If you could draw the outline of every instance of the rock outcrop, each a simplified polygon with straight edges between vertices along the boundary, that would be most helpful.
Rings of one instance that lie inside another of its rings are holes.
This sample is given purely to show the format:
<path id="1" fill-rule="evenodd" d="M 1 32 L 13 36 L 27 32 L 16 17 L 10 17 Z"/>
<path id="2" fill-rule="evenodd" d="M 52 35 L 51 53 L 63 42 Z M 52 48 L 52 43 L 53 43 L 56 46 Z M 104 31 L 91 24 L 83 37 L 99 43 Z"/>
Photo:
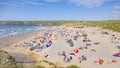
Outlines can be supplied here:
<path id="1" fill-rule="evenodd" d="M 0 51 L 0 67 L 4 67 L 9 66 L 7 67 L 12 66 L 16 65 L 15 60 L 12 56 L 10 56 L 8 52 L 1 50 Z"/>

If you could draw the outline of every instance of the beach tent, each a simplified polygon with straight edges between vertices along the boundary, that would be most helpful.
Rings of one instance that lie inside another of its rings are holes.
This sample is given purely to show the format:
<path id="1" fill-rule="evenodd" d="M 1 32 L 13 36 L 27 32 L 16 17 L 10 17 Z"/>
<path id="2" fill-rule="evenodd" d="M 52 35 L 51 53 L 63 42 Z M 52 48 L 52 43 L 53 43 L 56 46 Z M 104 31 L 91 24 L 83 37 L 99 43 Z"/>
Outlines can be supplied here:
<path id="1" fill-rule="evenodd" d="M 26 42 L 26 44 L 30 46 L 32 44 L 30 42 Z"/>
<path id="2" fill-rule="evenodd" d="M 86 43 L 86 46 L 91 46 L 91 44 L 90 43 Z"/>
<path id="3" fill-rule="evenodd" d="M 120 49 L 120 46 L 115 46 L 119 49 Z"/>
<path id="4" fill-rule="evenodd" d="M 33 43 L 37 43 L 37 41 L 35 40 L 33 40 Z"/>
<path id="5" fill-rule="evenodd" d="M 48 35 L 48 33 L 44 33 L 44 36 L 47 37 Z"/>
<path id="6" fill-rule="evenodd" d="M 52 45 L 48 43 L 45 45 L 47 48 L 51 46 Z"/>
<path id="7" fill-rule="evenodd" d="M 73 39 L 76 40 L 77 40 L 78 36 L 73 36 Z"/>
<path id="8" fill-rule="evenodd" d="M 82 37 L 84 35 L 80 34 L 79 33 L 79 37 Z"/>
<path id="9" fill-rule="evenodd" d="M 110 34 L 107 32 L 102 32 L 102 34 Z"/>
<path id="10" fill-rule="evenodd" d="M 101 43 L 100 42 L 96 42 L 93 44 L 97 45 Z"/>
<path id="11" fill-rule="evenodd" d="M 35 49 L 42 49 L 44 47 L 40 46 L 36 46 Z"/>
<path id="12" fill-rule="evenodd" d="M 83 37 L 87 37 L 88 35 L 87 34 L 83 34 Z"/>
<path id="13" fill-rule="evenodd" d="M 91 40 L 89 39 L 84 39 L 83 42 L 91 42 Z"/>
<path id="14" fill-rule="evenodd" d="M 79 53 L 79 52 L 78 48 L 75 48 L 74 51 L 74 53 Z"/>
<path id="15" fill-rule="evenodd" d="M 33 51 L 34 49 L 34 47 L 32 47 L 31 46 L 30 51 Z"/>
<path id="16" fill-rule="evenodd" d="M 74 46 L 72 39 L 67 40 L 67 42 L 68 44 L 69 42 L 70 46 Z"/>
<path id="17" fill-rule="evenodd" d="M 120 51 L 119 53 L 116 53 L 112 56 L 116 57 L 120 57 Z"/>
<path id="18" fill-rule="evenodd" d="M 83 42 L 87 42 L 87 40 L 83 40 Z"/>

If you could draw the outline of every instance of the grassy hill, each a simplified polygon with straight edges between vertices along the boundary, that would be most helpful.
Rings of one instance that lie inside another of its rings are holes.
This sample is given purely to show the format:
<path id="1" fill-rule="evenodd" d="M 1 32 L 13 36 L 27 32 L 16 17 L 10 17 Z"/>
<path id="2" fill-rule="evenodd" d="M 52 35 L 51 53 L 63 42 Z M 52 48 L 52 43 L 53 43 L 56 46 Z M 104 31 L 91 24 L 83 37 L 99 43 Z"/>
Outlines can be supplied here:
<path id="1" fill-rule="evenodd" d="M 75 26 L 84 25 L 94 27 L 99 26 L 103 28 L 103 29 L 107 29 L 115 31 L 120 32 L 120 20 L 109 20 L 95 21 L 83 21 L 69 20 L 60 20 L 56 21 L 52 20 L 54 21 L 51 20 L 49 21 L 0 21 L 0 24 L 9 24 L 22 25 L 38 25 L 51 26 L 61 26 L 59 25 L 68 26 Z"/>

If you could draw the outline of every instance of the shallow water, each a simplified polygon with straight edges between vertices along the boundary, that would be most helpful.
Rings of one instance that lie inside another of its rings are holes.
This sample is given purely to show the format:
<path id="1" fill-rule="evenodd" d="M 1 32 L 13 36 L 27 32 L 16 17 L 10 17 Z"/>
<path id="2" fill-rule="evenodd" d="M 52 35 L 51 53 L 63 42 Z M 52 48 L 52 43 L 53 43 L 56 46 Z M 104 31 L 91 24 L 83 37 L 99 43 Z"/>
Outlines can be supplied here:
<path id="1" fill-rule="evenodd" d="M 3 39 L 14 36 L 23 35 L 28 33 L 34 31 L 45 29 L 48 27 L 44 26 L 34 26 L 20 25 L 0 25 L 0 39 Z"/>

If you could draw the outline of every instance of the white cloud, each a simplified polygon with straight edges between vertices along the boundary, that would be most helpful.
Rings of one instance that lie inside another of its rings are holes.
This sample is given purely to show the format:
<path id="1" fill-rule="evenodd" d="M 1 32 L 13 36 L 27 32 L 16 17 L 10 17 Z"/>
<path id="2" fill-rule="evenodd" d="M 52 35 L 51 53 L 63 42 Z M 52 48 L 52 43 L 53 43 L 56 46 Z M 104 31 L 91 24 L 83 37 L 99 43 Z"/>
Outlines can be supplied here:
<path id="1" fill-rule="evenodd" d="M 32 5 L 43 5 L 45 4 L 37 0 L 21 0 L 19 1 L 9 1 L 11 2 L 0 1 L 0 5 L 11 6 L 19 6 Z"/>
<path id="2" fill-rule="evenodd" d="M 120 21 L 120 11 L 114 11 L 112 15 L 110 16 L 114 19 L 119 19 Z"/>
<path id="3" fill-rule="evenodd" d="M 119 14 L 120 16 L 120 11 L 115 11 L 112 13 L 117 14 Z"/>
<path id="4" fill-rule="evenodd" d="M 18 5 L 22 5 L 20 3 L 24 3 L 22 4 L 26 5 L 30 4 L 29 5 L 31 4 L 32 5 L 43 5 L 47 2 L 62 2 L 66 3 L 80 6 L 80 5 L 90 8 L 95 7 L 99 7 L 107 2 L 114 1 L 118 1 L 116 0 L 20 0 L 15 2 L 21 2 L 19 3 L 18 4 Z M 4 6 L 5 5 L 11 5 L 11 3 L 12 1 L 9 3 L 4 2 Z M 13 2 L 13 5 L 17 3 Z M 2 4 L 3 6 L 3 3 L 1 3 Z M 116 8 L 118 8 L 117 6 Z"/>
<path id="5" fill-rule="evenodd" d="M 120 5 L 116 5 L 118 6 L 114 6 L 114 9 L 120 9 Z"/>
<path id="6" fill-rule="evenodd" d="M 107 2 L 112 1 L 117 1 L 115 0 L 69 0 L 69 3 L 72 3 L 79 6 L 80 5 L 88 7 L 98 7 L 102 5 Z"/>
<path id="7" fill-rule="evenodd" d="M 60 0 L 44 0 L 47 2 L 58 2 L 62 0 Z"/>
<path id="8" fill-rule="evenodd" d="M 13 3 L 1 2 L 0 1 L 0 5 L 12 6 L 17 6 L 17 4 Z"/>
<path id="9" fill-rule="evenodd" d="M 36 5 L 44 5 L 44 3 L 39 2 L 35 1 L 31 0 L 33 1 L 23 1 L 27 4 Z"/>

